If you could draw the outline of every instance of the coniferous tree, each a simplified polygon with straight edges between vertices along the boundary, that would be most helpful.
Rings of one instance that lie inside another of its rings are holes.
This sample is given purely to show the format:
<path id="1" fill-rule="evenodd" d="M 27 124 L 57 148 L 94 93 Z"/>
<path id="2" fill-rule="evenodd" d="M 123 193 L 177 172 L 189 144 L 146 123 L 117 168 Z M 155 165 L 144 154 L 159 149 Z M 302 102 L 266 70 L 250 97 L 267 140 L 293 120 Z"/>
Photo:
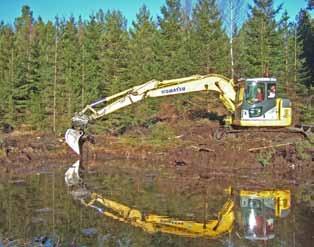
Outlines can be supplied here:
<path id="1" fill-rule="evenodd" d="M 127 29 L 127 23 L 125 18 L 120 11 L 108 11 L 104 17 L 104 32 L 101 39 L 102 45 L 102 55 L 101 60 L 103 80 L 105 92 L 103 93 L 107 96 L 117 93 L 130 87 L 130 83 L 128 73 L 129 45 L 129 39 Z M 106 124 L 106 128 L 113 132 L 123 132 L 125 128 L 129 125 L 130 119 L 130 114 L 127 113 L 128 109 L 125 109 L 123 114 L 114 113 L 109 115 Z"/>
<path id="2" fill-rule="evenodd" d="M 127 31 L 127 23 L 125 18 L 120 11 L 108 11 L 105 16 L 104 27 L 104 33 L 102 37 L 102 63 L 103 69 L 102 71 L 105 82 L 105 86 L 106 94 L 110 94 L 116 93 L 128 87 L 129 85 L 128 78 L 127 74 L 129 53 L 128 49 L 129 43 L 129 39 Z"/>
<path id="3" fill-rule="evenodd" d="M 40 54 L 39 60 L 40 66 L 39 74 L 40 80 L 39 86 L 40 106 L 42 114 L 41 119 L 38 123 L 40 128 L 51 130 L 53 129 L 53 102 L 54 68 L 55 42 L 55 35 L 56 31 L 53 24 L 50 20 L 46 23 L 39 19 L 37 26 L 38 34 L 40 38 L 38 47 Z"/>
<path id="4" fill-rule="evenodd" d="M 313 47 L 314 41 L 314 20 L 306 10 L 301 10 L 297 18 L 297 30 L 299 38 L 302 43 L 303 50 L 301 56 L 305 61 L 305 66 L 306 68 L 309 72 L 309 76 L 305 83 L 307 87 L 313 87 L 314 85 L 314 45 Z"/>
<path id="5" fill-rule="evenodd" d="M 289 17 L 287 11 L 285 11 L 282 16 L 281 20 L 279 21 L 278 30 L 280 37 L 280 54 L 281 70 L 277 73 L 278 85 L 279 89 L 281 89 L 281 93 L 286 96 L 292 101 L 294 105 L 293 112 L 295 122 L 299 121 L 300 110 L 302 107 L 302 97 L 300 97 L 304 92 L 304 81 L 306 77 L 306 73 L 301 69 L 304 68 L 304 59 L 300 58 L 301 51 L 302 45 L 297 38 L 296 27 L 294 24 L 289 21 Z"/>
<path id="6" fill-rule="evenodd" d="M 245 60 L 244 62 L 249 64 L 249 66 L 245 72 L 244 76 L 249 77 L 256 77 L 266 75 L 271 75 L 275 76 L 281 68 L 280 65 L 280 41 L 279 34 L 277 31 L 277 25 L 275 17 L 281 8 L 281 6 L 274 10 L 273 0 L 254 0 L 254 5 L 250 7 L 250 14 L 249 18 L 242 28 L 245 30 L 245 36 L 246 44 L 244 48 Z"/>
<path id="7" fill-rule="evenodd" d="M 157 29 L 156 25 L 152 20 L 152 18 L 148 9 L 144 4 L 139 10 L 138 14 L 136 16 L 136 20 L 132 24 L 130 31 L 130 56 L 128 70 L 130 74 L 131 85 L 134 86 L 148 81 L 153 79 L 157 77 L 156 62 L 156 54 L 155 45 L 157 34 Z M 132 112 L 132 125 L 145 123 L 151 117 L 157 112 L 157 100 L 149 99 L 144 102 L 135 106 Z"/>
<path id="8" fill-rule="evenodd" d="M 41 54 L 40 53 L 40 41 L 41 37 L 38 29 L 39 25 L 38 22 L 34 22 L 32 29 L 30 50 L 29 61 L 28 76 L 27 80 L 30 85 L 30 91 L 29 100 L 27 104 L 27 112 L 29 111 L 31 113 L 26 115 L 26 120 L 35 130 L 42 123 L 43 117 L 43 111 L 41 103 L 41 92 L 40 90 L 43 85 L 41 85 L 42 83 L 40 71 L 41 66 L 40 61 Z"/>
<path id="9" fill-rule="evenodd" d="M 62 112 L 67 112 L 67 118 L 71 118 L 75 110 L 74 107 L 79 108 L 80 105 L 79 96 L 81 92 L 80 87 L 81 87 L 80 82 L 79 58 L 78 54 L 80 54 L 79 47 L 77 24 L 72 16 L 68 21 L 64 22 L 62 37 L 60 45 L 61 52 L 62 58 L 61 56 L 62 61 L 61 68 L 63 75 L 61 79 L 62 81 L 59 92 L 61 93 L 59 101 L 61 104 Z M 64 102 L 60 101 L 64 100 Z"/>
<path id="10" fill-rule="evenodd" d="M 0 22 L 0 123 L 9 123 L 18 126 L 25 124 L 37 129 L 49 129 L 58 132 L 68 127 L 71 118 L 75 111 L 79 111 L 85 105 L 98 98 L 110 95 L 151 79 L 163 80 L 195 74 L 218 73 L 230 76 L 229 45 L 230 39 L 223 27 L 223 23 L 215 0 L 197 0 L 193 9 L 191 0 L 186 0 L 183 8 L 178 0 L 166 0 L 156 24 L 145 6 L 140 9 L 136 19 L 128 32 L 125 18 L 120 11 L 108 11 L 105 15 L 102 9 L 85 21 L 80 18 L 77 22 L 73 17 L 62 19 L 57 18 L 55 23 L 45 22 L 40 18 L 34 19 L 30 7 L 23 5 L 21 15 L 15 21 L 13 27 Z M 234 71 L 236 77 L 260 77 L 266 72 L 278 79 L 281 92 L 288 96 L 294 103 L 294 109 L 302 109 L 302 120 L 311 122 L 313 118 L 313 110 L 311 106 L 313 99 L 314 64 L 313 60 L 314 22 L 309 12 L 311 8 L 310 0 L 308 10 L 301 10 L 295 23 L 291 22 L 286 12 L 279 21 L 278 14 L 280 8 L 274 9 L 273 0 L 254 0 L 248 19 L 239 29 L 234 32 L 233 46 L 235 58 Z M 173 103 L 179 111 L 192 109 L 191 98 L 205 99 L 201 94 L 186 94 L 172 98 L 152 99 L 108 116 L 105 122 L 97 121 L 97 125 L 113 132 L 122 132 L 130 125 L 145 124 L 158 114 L 160 102 Z M 238 1 L 228 0 L 229 3 Z"/>
<path id="11" fill-rule="evenodd" d="M 160 28 L 159 33 L 157 37 L 156 50 L 158 52 L 157 57 L 157 61 L 158 79 L 166 79 L 180 77 L 185 75 L 184 71 L 180 68 L 184 67 L 184 55 L 186 54 L 183 48 L 183 39 L 184 35 L 183 30 L 183 15 L 180 2 L 179 0 L 166 0 L 166 4 L 161 8 L 161 12 L 162 16 L 158 16 L 158 24 Z"/>
<path id="12" fill-rule="evenodd" d="M 34 22 L 32 12 L 28 6 L 22 6 L 22 15 L 15 20 L 15 31 L 16 29 L 15 38 L 15 52 L 16 56 L 15 61 L 13 64 L 15 77 L 13 87 L 12 98 L 13 96 L 13 102 L 15 106 L 16 112 L 15 116 L 19 123 L 24 122 L 27 109 L 30 98 L 33 92 L 34 88 L 32 84 L 32 73 L 34 72 L 31 63 L 32 51 L 32 47 L 34 39 Z"/>
<path id="13" fill-rule="evenodd" d="M 313 95 L 314 91 L 314 49 L 313 45 L 314 41 L 314 20 L 306 10 L 301 10 L 298 15 L 297 20 L 297 31 L 299 42 L 301 42 L 302 52 L 301 50 L 300 58 L 304 60 L 304 64 L 301 68 L 302 72 L 307 75 L 303 82 L 306 89 L 302 96 L 303 96 L 302 114 L 301 119 L 306 122 L 313 123 L 314 113 L 313 105 L 314 99 Z"/>
<path id="14" fill-rule="evenodd" d="M 15 107 L 13 99 L 14 84 L 15 76 L 15 67 L 14 65 L 15 59 L 14 38 L 15 40 L 13 28 L 2 23 L 0 25 L 0 123 L 7 123 L 14 124 Z"/>
<path id="15" fill-rule="evenodd" d="M 83 103 L 87 104 L 96 99 L 104 95 L 104 69 L 102 65 L 102 36 L 104 32 L 104 16 L 103 11 L 99 10 L 96 15 L 92 15 L 87 23 L 84 24 L 83 31 L 83 39 L 81 43 L 81 47 L 82 67 L 84 74 L 84 90 L 85 94 Z"/>
<path id="16" fill-rule="evenodd" d="M 227 46 L 228 42 L 228 39 L 222 27 L 222 21 L 215 0 L 199 0 L 196 5 L 193 11 L 193 26 L 192 37 L 194 37 L 194 63 L 198 69 L 198 73 L 204 74 L 209 73 L 221 73 L 226 75 L 230 72 L 228 64 L 228 50 Z"/>
<path id="17" fill-rule="evenodd" d="M 155 24 L 152 20 L 152 18 L 149 11 L 145 5 L 143 5 L 136 16 L 136 21 L 132 22 L 132 27 L 130 30 L 130 57 L 129 64 L 130 78 L 133 85 L 136 85 L 148 81 L 156 76 L 156 69 L 155 64 L 156 52 L 154 49 L 154 44 L 156 37 L 157 29 Z"/>
<path id="18" fill-rule="evenodd" d="M 250 68 L 251 64 L 248 58 L 248 53 L 247 55 L 246 51 L 250 46 L 248 38 L 247 40 L 247 35 L 246 31 L 248 28 L 248 23 L 244 23 L 238 32 L 234 37 L 234 55 L 235 57 L 234 72 L 237 78 L 246 77 L 248 76 L 251 77 L 255 75 L 250 75 Z"/>

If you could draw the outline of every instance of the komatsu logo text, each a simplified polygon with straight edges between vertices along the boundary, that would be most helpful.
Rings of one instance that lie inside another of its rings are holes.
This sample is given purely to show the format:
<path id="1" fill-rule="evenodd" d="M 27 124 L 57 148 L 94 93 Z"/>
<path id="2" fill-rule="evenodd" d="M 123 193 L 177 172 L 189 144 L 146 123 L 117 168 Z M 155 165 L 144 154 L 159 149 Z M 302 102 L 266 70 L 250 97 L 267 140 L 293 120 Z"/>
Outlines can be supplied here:
<path id="1" fill-rule="evenodd" d="M 173 93 L 182 92 L 186 91 L 186 87 L 175 87 L 177 88 L 173 88 L 161 90 L 161 93 L 164 94 L 168 94 Z"/>

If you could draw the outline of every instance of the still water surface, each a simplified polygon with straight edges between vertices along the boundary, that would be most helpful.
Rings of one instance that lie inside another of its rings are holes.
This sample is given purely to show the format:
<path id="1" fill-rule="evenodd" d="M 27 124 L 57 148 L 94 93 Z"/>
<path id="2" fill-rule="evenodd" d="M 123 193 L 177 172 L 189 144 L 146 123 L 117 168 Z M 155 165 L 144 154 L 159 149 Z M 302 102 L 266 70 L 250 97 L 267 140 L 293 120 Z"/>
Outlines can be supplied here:
<path id="1" fill-rule="evenodd" d="M 79 187 L 70 189 L 64 183 L 64 169 L 51 173 L 43 173 L 29 176 L 24 180 L 9 178 L 0 182 L 0 246 L 174 246 L 284 246 L 291 247 L 298 246 L 302 247 L 311 246 L 314 241 L 314 218 L 313 185 L 309 183 L 292 187 L 287 185 L 277 186 L 279 188 L 258 188 L 258 192 L 273 189 L 291 191 L 291 207 L 282 213 L 281 217 L 275 215 L 276 205 L 276 199 L 270 198 L 263 198 L 261 205 L 259 198 L 255 198 L 240 196 L 240 191 L 253 191 L 257 188 L 241 187 L 238 180 L 233 184 L 213 179 L 201 180 L 197 177 L 185 178 L 159 164 L 135 164 L 129 161 L 105 161 L 101 167 L 84 175 L 84 189 Z M 212 219 L 216 219 L 219 211 L 230 196 L 226 190 L 230 185 L 234 188 L 233 198 L 235 205 L 235 222 L 229 233 L 222 235 L 215 239 L 201 237 L 195 238 L 183 237 L 162 233 L 150 234 L 129 224 L 117 221 L 104 216 L 92 208 L 85 207 L 77 198 L 88 191 L 97 193 L 109 199 L 139 210 L 145 215 L 152 213 L 160 215 L 165 215 L 180 219 L 202 222 Z M 255 240 L 256 234 L 252 232 L 262 221 L 264 225 L 263 232 L 264 240 Z M 255 212 L 247 205 L 251 205 L 262 210 Z"/>

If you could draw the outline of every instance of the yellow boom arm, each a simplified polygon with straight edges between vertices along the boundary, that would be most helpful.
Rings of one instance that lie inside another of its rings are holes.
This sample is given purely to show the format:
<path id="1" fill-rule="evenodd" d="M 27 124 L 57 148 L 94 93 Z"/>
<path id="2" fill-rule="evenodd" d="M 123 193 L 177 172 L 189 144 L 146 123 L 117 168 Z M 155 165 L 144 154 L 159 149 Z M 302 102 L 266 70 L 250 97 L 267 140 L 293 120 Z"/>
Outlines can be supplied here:
<path id="1" fill-rule="evenodd" d="M 73 119 L 74 122 L 80 120 L 81 116 L 85 116 L 85 121 L 97 119 L 103 116 L 140 101 L 146 98 L 153 97 L 157 97 L 204 91 L 215 91 L 219 93 L 219 96 L 225 107 L 232 113 L 235 111 L 235 103 L 236 94 L 233 81 L 221 75 L 211 74 L 203 76 L 198 75 L 182 78 L 162 81 L 152 80 L 146 83 L 131 88 L 100 100 L 92 104 L 88 105 L 78 114 Z M 107 103 L 107 105 L 97 111 L 95 108 L 96 106 L 103 103 Z M 90 113 L 87 117 L 85 114 L 89 111 Z"/>
<path id="2" fill-rule="evenodd" d="M 233 81 L 221 75 L 210 74 L 205 76 L 197 75 L 176 79 L 160 81 L 152 80 L 146 83 L 131 88 L 121 92 L 97 101 L 87 106 L 80 112 L 76 114 L 72 119 L 72 125 L 73 129 L 68 129 L 65 135 L 66 141 L 69 145 L 76 153 L 80 154 L 79 140 L 84 135 L 84 131 L 78 131 L 85 129 L 90 120 L 95 120 L 103 116 L 111 113 L 147 98 L 152 97 L 158 97 L 203 91 L 214 91 L 218 93 L 220 99 L 229 112 L 234 113 L 235 111 L 235 103 L 236 93 Z M 95 107 L 101 104 L 106 104 L 105 106 L 99 109 Z"/>

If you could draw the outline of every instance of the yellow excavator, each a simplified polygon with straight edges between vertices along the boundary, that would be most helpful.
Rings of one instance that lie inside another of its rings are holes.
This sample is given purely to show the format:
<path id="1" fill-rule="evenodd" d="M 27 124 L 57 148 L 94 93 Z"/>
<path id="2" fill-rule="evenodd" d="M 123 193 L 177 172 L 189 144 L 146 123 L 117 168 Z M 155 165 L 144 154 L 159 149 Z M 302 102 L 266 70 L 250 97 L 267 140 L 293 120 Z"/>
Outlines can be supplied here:
<path id="1" fill-rule="evenodd" d="M 276 89 L 277 85 L 276 78 L 253 78 L 244 80 L 240 80 L 236 82 L 221 75 L 213 74 L 208 75 L 197 75 L 176 79 L 160 81 L 152 80 L 108 97 L 106 97 L 86 106 L 81 112 L 75 114 L 72 120 L 72 128 L 67 130 L 65 137 L 67 143 L 76 153 L 80 154 L 80 141 L 89 122 L 96 120 L 106 115 L 133 104 L 146 98 L 150 98 L 175 95 L 203 91 L 213 91 L 217 93 L 221 101 L 228 111 L 229 115 L 224 120 L 226 126 L 257 127 L 286 127 L 292 125 L 292 108 L 290 100 L 277 97 Z M 238 132 L 241 130 L 234 130 L 233 131 Z M 104 107 L 100 107 L 103 103 Z M 293 131 L 300 131 L 293 129 Z"/>

